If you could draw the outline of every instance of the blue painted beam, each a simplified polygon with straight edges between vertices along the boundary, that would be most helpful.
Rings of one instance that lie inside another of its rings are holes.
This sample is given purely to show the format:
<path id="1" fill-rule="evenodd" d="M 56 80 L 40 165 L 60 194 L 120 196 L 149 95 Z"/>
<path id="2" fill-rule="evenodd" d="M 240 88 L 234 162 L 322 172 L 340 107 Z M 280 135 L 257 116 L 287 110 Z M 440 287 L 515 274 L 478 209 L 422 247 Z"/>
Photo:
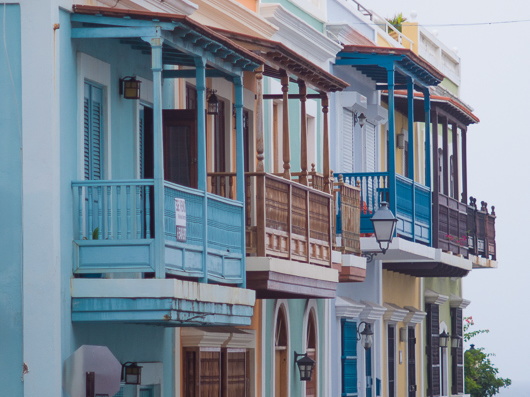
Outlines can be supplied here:
<path id="1" fill-rule="evenodd" d="M 153 26 L 151 27 L 105 27 L 97 28 L 93 27 L 87 28 L 86 27 L 80 28 L 72 28 L 71 37 L 74 38 L 119 38 L 142 37 L 160 37 L 161 33 L 161 27 Z"/>
<path id="2" fill-rule="evenodd" d="M 125 27 L 134 27 L 138 28 L 143 27 L 152 27 L 156 26 L 161 28 L 164 30 L 173 30 L 177 27 L 182 25 L 178 22 L 175 21 L 171 22 L 163 22 L 150 20 L 146 20 L 127 18 L 119 18 L 100 15 L 89 15 L 72 13 L 71 16 L 71 21 L 75 22 L 110 25 Z"/>
<path id="3" fill-rule="evenodd" d="M 359 66 L 364 65 L 373 66 L 377 66 L 385 68 L 394 67 L 394 60 L 391 59 L 379 60 L 371 58 L 366 59 L 348 58 L 342 58 L 336 59 L 335 64 L 338 65 L 344 65 Z"/>
<path id="4" fill-rule="evenodd" d="M 187 69 L 185 70 L 165 70 L 162 72 L 162 76 L 164 79 L 169 78 L 196 78 L 196 69 Z M 233 78 L 230 75 L 222 71 L 218 70 L 206 69 L 206 77 L 214 77 Z"/>

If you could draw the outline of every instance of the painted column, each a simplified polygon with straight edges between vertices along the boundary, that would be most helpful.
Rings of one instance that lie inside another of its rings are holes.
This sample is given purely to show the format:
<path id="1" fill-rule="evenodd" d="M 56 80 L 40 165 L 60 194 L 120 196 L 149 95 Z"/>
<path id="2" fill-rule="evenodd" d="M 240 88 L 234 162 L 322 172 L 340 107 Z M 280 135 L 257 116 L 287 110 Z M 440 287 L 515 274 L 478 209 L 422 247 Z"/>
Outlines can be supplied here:
<path id="1" fill-rule="evenodd" d="M 428 188 L 430 188 L 430 194 L 429 199 L 430 203 L 428 211 L 429 211 L 429 219 L 431 220 L 429 232 L 429 242 L 432 244 L 433 227 L 434 223 L 432 211 L 432 204 L 433 200 L 432 195 L 432 183 L 431 174 L 432 170 L 431 153 L 431 121 L 430 114 L 431 116 L 430 93 L 427 87 L 423 89 L 424 99 L 425 123 L 425 183 Z"/>
<path id="2" fill-rule="evenodd" d="M 243 118 L 243 92 L 242 77 L 238 76 L 233 78 L 235 93 L 235 103 L 234 103 L 236 119 L 236 176 L 237 200 L 243 202 L 243 208 L 241 220 L 241 240 L 241 246 L 243 250 L 243 257 L 241 261 L 241 271 L 242 283 L 238 285 L 242 288 L 246 288 L 245 246 L 246 248 L 245 235 L 246 226 L 245 213 L 245 180 L 244 165 L 245 161 L 244 156 Z"/>
<path id="3" fill-rule="evenodd" d="M 443 167 L 442 171 L 443 179 L 443 189 L 442 193 L 449 196 L 449 170 L 448 151 L 449 147 L 448 138 L 448 124 L 447 117 L 443 117 L 442 131 L 443 151 L 442 155 L 443 161 Z M 442 189 L 442 185 L 440 188 Z"/>
<path id="4" fill-rule="evenodd" d="M 415 152 L 414 115 L 414 81 L 411 77 L 407 77 L 407 89 L 408 127 L 408 173 L 407 177 L 412 180 L 411 198 L 412 208 L 411 220 L 412 224 L 412 241 L 415 241 L 415 233 L 416 205 L 415 200 L 416 196 L 415 191 Z"/>
<path id="5" fill-rule="evenodd" d="M 154 183 L 155 197 L 154 201 L 155 231 L 155 274 L 156 278 L 165 278 L 165 242 L 164 219 L 164 164 L 162 112 L 162 49 L 163 39 L 158 37 L 148 39 L 151 46 L 152 54 L 153 90 L 153 132 L 154 162 Z"/>
<path id="6" fill-rule="evenodd" d="M 387 68 L 388 92 L 388 101 L 389 99 L 388 108 L 388 137 L 387 160 L 388 181 L 389 189 L 389 208 L 395 216 L 397 216 L 396 193 L 396 176 L 395 153 L 395 91 L 395 69 L 393 64 L 392 66 Z"/>
<path id="7" fill-rule="evenodd" d="M 281 78 L 283 97 L 283 138 L 283 158 L 284 178 L 289 179 L 291 178 L 290 167 L 290 144 L 289 121 L 289 112 L 288 108 L 289 104 L 288 98 L 289 84 L 289 79 L 286 72 L 282 69 L 282 80 Z"/>
<path id="8" fill-rule="evenodd" d="M 203 248 L 202 263 L 203 277 L 199 280 L 205 284 L 208 280 L 207 258 L 208 248 L 208 205 L 206 159 L 207 155 L 206 144 L 206 117 L 205 113 L 206 93 L 206 74 L 205 70 L 206 64 L 206 59 L 199 57 L 195 57 L 196 73 L 197 110 L 197 125 L 198 181 L 198 190 L 204 191 L 203 210 Z"/>

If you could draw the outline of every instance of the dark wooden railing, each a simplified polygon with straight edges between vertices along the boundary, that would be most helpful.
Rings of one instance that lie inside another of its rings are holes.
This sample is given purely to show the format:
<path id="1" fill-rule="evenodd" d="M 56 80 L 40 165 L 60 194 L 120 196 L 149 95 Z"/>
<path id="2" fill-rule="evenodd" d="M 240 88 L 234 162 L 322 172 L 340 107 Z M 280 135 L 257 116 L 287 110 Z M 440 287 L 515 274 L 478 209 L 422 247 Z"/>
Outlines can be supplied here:
<path id="1" fill-rule="evenodd" d="M 468 256 L 468 208 L 466 204 L 440 193 L 433 196 L 433 228 L 434 232 L 433 237 L 435 247 L 459 255 Z"/>
<path id="2" fill-rule="evenodd" d="M 332 233 L 331 220 L 333 196 L 324 192 L 272 174 L 255 172 L 245 174 L 247 245 L 247 256 L 269 256 L 326 266 L 331 266 Z M 235 183 L 235 173 L 208 173 L 210 189 L 212 193 L 220 195 L 233 194 Z"/>
<path id="3" fill-rule="evenodd" d="M 496 260 L 495 222 L 496 217 L 494 205 L 491 208 L 491 214 L 488 210 L 488 204 L 482 200 L 480 210 L 477 206 L 477 202 L 476 198 L 470 197 L 470 202 L 467 208 L 467 230 L 469 253 L 475 255 L 490 259 Z"/>
<path id="4" fill-rule="evenodd" d="M 360 242 L 360 224 L 361 220 L 360 199 L 360 189 L 343 182 L 336 182 L 334 189 L 335 202 L 338 209 L 336 217 L 336 248 L 344 253 L 361 255 Z"/>

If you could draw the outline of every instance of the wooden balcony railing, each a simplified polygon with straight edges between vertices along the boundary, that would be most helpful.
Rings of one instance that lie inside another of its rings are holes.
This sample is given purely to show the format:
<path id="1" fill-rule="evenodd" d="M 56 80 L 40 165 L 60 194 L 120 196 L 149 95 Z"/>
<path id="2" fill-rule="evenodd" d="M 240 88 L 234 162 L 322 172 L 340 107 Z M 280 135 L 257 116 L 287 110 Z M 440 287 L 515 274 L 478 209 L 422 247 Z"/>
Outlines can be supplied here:
<path id="1" fill-rule="evenodd" d="M 336 247 L 344 253 L 361 255 L 360 242 L 360 223 L 361 219 L 360 208 L 360 189 L 342 182 L 336 182 L 334 190 L 335 200 L 338 210 L 336 216 Z"/>
<path id="2" fill-rule="evenodd" d="M 452 252 L 457 255 L 468 256 L 468 208 L 466 204 L 440 193 L 433 198 L 433 219 L 434 241 L 434 246 L 443 250 Z"/>
<path id="3" fill-rule="evenodd" d="M 331 266 L 332 232 L 331 225 L 332 203 L 332 196 L 323 192 L 287 179 L 267 173 L 245 173 L 246 208 L 246 233 L 247 256 L 269 256 L 326 266 Z M 233 190 L 235 174 L 227 173 L 209 173 L 210 186 L 214 194 L 230 194 Z"/>
<path id="4" fill-rule="evenodd" d="M 477 206 L 477 199 L 470 196 L 470 202 L 468 207 L 467 205 L 467 230 L 469 253 L 475 255 L 490 259 L 496 260 L 495 219 L 496 221 L 495 207 L 491 206 L 491 214 L 488 210 L 488 204 L 482 200 L 480 210 Z"/>
<path id="5" fill-rule="evenodd" d="M 155 191 L 153 180 L 138 180 L 116 181 L 95 180 L 73 182 L 75 223 L 74 242 L 76 246 L 74 272 L 81 274 L 117 272 L 123 273 L 130 272 L 151 273 L 162 267 L 162 274 L 166 273 L 184 277 L 193 277 L 201 280 L 226 284 L 243 284 L 245 275 L 243 236 L 243 203 L 164 181 L 163 191 Z M 185 199 L 186 208 L 186 239 L 177 240 L 175 221 L 175 198 Z M 155 219 L 154 202 L 157 194 L 164 194 L 163 219 Z M 159 238 L 164 239 L 163 259 L 156 259 L 154 242 Z M 154 235 L 155 222 L 163 222 L 165 232 L 160 236 Z"/>
<path id="6" fill-rule="evenodd" d="M 374 173 L 350 173 L 334 174 L 339 181 L 353 186 L 357 186 L 360 190 L 360 211 L 361 215 L 360 234 L 373 233 L 373 227 L 370 220 L 373 214 L 380 206 L 383 201 L 389 202 L 391 207 L 395 204 L 397 222 L 397 234 L 405 238 L 430 244 L 431 216 L 431 193 L 429 188 L 400 175 L 395 175 L 396 181 L 396 203 L 391 203 L 393 199 L 390 193 L 389 173 L 385 172 L 376 172 Z"/>

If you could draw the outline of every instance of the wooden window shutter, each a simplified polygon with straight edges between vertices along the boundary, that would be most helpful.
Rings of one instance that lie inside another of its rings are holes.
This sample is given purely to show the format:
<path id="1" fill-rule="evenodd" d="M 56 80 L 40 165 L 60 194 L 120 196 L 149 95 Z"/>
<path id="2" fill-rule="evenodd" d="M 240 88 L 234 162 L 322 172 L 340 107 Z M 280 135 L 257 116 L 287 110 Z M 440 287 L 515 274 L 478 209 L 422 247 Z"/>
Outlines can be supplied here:
<path id="1" fill-rule="evenodd" d="M 395 397 L 396 393 L 395 385 L 396 359 L 396 328 L 394 324 L 389 324 L 387 328 L 387 337 L 388 359 L 388 397 Z"/>
<path id="2" fill-rule="evenodd" d="M 464 394 L 464 370 L 463 347 L 463 343 L 461 343 L 459 348 L 451 348 L 452 358 L 452 394 Z M 451 308 L 452 335 L 457 335 L 463 338 L 463 310 L 460 308 Z"/>
<path id="3" fill-rule="evenodd" d="M 97 180 L 101 179 L 102 173 L 102 130 L 103 124 L 102 120 L 103 106 L 103 93 L 101 88 L 85 81 L 84 96 L 84 175 L 86 180 Z"/>
<path id="4" fill-rule="evenodd" d="M 440 364 L 439 331 L 439 306 L 435 304 L 426 304 L 427 320 L 427 338 L 428 360 L 428 396 L 434 397 L 440 396 Z"/>
<path id="5" fill-rule="evenodd" d="M 341 396 L 358 396 L 357 381 L 358 376 L 357 373 L 357 323 L 353 321 L 345 319 L 342 319 L 341 326 L 342 324 L 342 349 L 341 354 L 342 376 L 342 392 Z"/>
<path id="6" fill-rule="evenodd" d="M 407 357 L 408 373 L 408 397 L 415 397 L 417 389 L 416 380 L 416 341 L 415 326 L 408 326 L 408 338 L 407 343 L 408 353 Z"/>

